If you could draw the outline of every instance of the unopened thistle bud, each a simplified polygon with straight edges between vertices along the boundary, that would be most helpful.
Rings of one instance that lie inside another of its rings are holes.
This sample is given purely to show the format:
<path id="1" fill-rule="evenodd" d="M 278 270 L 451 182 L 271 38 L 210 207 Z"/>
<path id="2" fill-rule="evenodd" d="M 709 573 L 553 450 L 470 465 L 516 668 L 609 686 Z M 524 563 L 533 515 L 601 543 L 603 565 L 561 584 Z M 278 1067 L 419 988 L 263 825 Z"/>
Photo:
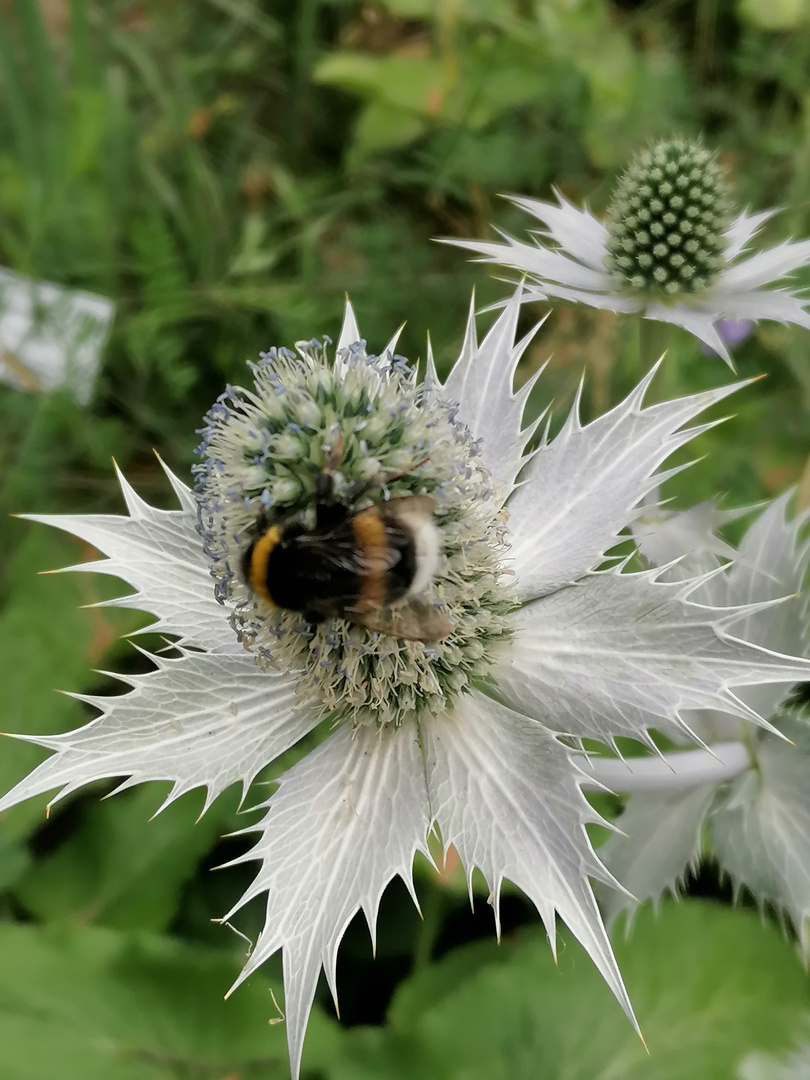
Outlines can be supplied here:
<path id="1" fill-rule="evenodd" d="M 618 181 L 606 216 L 608 257 L 607 264 L 619 288 L 636 293 L 658 295 L 671 300 L 682 294 L 699 293 L 711 286 L 725 266 L 726 231 L 732 221 L 733 207 L 725 175 L 716 155 L 699 142 L 674 139 L 659 142 L 638 154 Z"/>

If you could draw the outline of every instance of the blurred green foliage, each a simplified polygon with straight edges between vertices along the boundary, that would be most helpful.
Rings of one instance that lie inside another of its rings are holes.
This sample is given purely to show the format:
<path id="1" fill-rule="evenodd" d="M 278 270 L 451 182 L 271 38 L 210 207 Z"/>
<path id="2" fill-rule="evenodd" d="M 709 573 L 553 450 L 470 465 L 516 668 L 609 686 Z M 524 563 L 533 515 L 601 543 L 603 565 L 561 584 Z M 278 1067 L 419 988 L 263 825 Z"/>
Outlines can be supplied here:
<path id="1" fill-rule="evenodd" d="M 773 928 L 764 927 L 751 912 L 729 912 L 708 903 L 667 904 L 657 920 L 649 909 L 639 916 L 631 940 L 616 942 L 616 951 L 649 1051 L 627 1024 L 617 1024 L 619 1008 L 583 950 L 569 934 L 560 941 L 559 965 L 555 965 L 544 935 L 530 930 L 499 946 L 487 941 L 461 948 L 399 986 L 384 1029 L 356 1028 L 344 1042 L 332 1074 L 336 1080 L 370 1080 L 374 1077 L 430 1076 L 432 1080 L 507 1080 L 516 1077 L 581 1080 L 615 1076 L 627 1080 L 682 1080 L 687 1077 L 733 1077 L 737 1063 L 751 1050 L 789 1045 L 803 1030 L 810 998 L 810 988 L 790 949 Z"/>
<path id="2" fill-rule="evenodd" d="M 57 1075 L 63 1080 L 218 1080 L 229 1075 L 249 1080 L 280 1080 L 289 1075 L 283 1025 L 267 1025 L 278 1017 L 269 988 L 258 983 L 241 991 L 238 1004 L 222 1004 L 222 988 L 234 980 L 240 967 L 233 957 L 216 950 L 188 946 L 154 935 L 89 927 L 49 927 L 42 929 L 10 924 L 0 927 L 0 1017 L 1 1075 L 21 1080 L 44 1080 Z M 304 1068 L 321 1069 L 334 1057 L 337 1039 L 334 1024 L 317 1014 L 311 1026 Z"/>
<path id="3" fill-rule="evenodd" d="M 121 511 L 109 458 L 114 454 L 143 496 L 166 505 L 169 493 L 151 451 L 186 476 L 203 412 L 260 348 L 336 332 L 347 290 L 373 348 L 407 319 L 401 350 L 418 359 L 428 328 L 443 371 L 458 351 L 472 284 L 482 307 L 503 295 L 506 287 L 431 237 L 485 235 L 490 222 L 521 235 L 525 216 L 497 197 L 502 191 L 548 197 L 552 185 L 600 210 L 628 155 L 651 136 L 702 132 L 721 148 L 743 205 L 787 207 L 766 229 L 766 240 L 810 233 L 810 18 L 805 0 L 179 0 L 2 0 L 0 42 L 0 263 L 27 275 L 109 295 L 118 310 L 92 406 L 84 410 L 66 395 L 25 394 L 0 385 L 0 623 L 4 729 L 25 733 L 59 731 L 90 716 L 82 704 L 51 689 L 121 692 L 96 666 L 126 670 L 146 663 L 120 636 L 139 627 L 130 611 L 76 608 L 116 596 L 117 583 L 89 574 L 36 578 L 36 572 L 91 557 L 79 544 L 6 516 L 13 511 Z M 66 1078 L 284 1076 L 283 1026 L 268 1028 L 273 963 L 225 1006 L 221 1001 L 245 943 L 209 921 L 231 907 L 251 869 L 208 873 L 246 844 L 221 838 L 246 824 L 223 798 L 197 827 L 194 795 L 149 822 L 163 795 L 150 786 L 98 805 L 104 787 L 57 803 L 46 822 L 42 800 L 3 816 L 0 834 L 0 1080 L 52 1080 L 56 1055 Z M 399 986 L 385 1029 L 344 1033 L 316 1011 L 304 1058 L 307 1076 L 573 1076 L 730 1077 L 745 1052 L 788 1048 L 808 1010 L 806 979 L 788 947 L 746 915 L 696 906 L 641 925 L 621 955 L 653 1056 L 646 1060 L 592 968 L 567 938 L 558 973 L 534 933 L 456 953 L 454 945 L 490 933 L 487 920 L 464 915 L 461 883 L 450 867 L 441 879 L 420 870 L 424 925 L 395 888 L 384 903 L 377 962 L 372 966 L 366 936 L 353 925 L 341 954 L 345 1025 L 383 1020 L 392 990 Z M 740 374 L 769 376 L 738 395 L 736 419 L 702 436 L 696 451 L 711 457 L 672 484 L 682 505 L 724 492 L 729 504 L 756 501 L 799 479 L 810 449 L 810 337 L 767 323 L 736 353 Z M 555 396 L 562 415 L 584 368 L 590 413 L 607 407 L 636 380 L 635 347 L 629 327 L 607 312 L 556 308 L 523 361 L 522 378 L 553 354 L 537 393 L 537 408 Z M 722 382 L 727 373 L 685 334 L 675 333 L 669 363 L 670 390 L 693 390 Z M 0 755 L 0 782 L 7 787 L 38 760 L 38 749 L 8 740 Z M 534 919 L 518 898 L 505 900 L 507 930 Z M 253 936 L 260 912 L 248 910 L 240 925 Z"/>

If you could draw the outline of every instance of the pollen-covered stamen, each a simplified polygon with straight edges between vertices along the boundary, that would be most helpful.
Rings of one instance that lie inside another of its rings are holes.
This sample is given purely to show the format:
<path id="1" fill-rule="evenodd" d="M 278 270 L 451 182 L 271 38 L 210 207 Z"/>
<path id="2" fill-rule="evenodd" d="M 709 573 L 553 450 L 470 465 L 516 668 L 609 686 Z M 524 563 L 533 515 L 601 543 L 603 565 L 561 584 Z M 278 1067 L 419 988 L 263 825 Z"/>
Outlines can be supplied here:
<path id="1" fill-rule="evenodd" d="M 725 266 L 726 231 L 731 223 L 733 208 L 726 179 L 716 155 L 698 142 L 673 139 L 657 143 L 638 154 L 618 181 L 606 217 L 608 232 L 608 268 L 624 291 L 651 294 L 674 300 L 680 295 L 698 293 L 709 287 Z"/>
<path id="2" fill-rule="evenodd" d="M 504 529 L 488 475 L 477 461 L 468 430 L 454 418 L 446 403 L 417 385 L 413 371 L 401 357 L 367 355 L 362 341 L 342 352 L 337 367 L 330 361 L 326 344 L 311 342 L 297 344 L 296 351 L 270 350 L 252 367 L 253 389 L 228 388 L 208 414 L 199 451 L 203 463 L 196 466 L 199 527 L 212 567 L 218 597 L 233 607 L 233 629 L 259 662 L 299 672 L 299 696 L 322 714 L 357 723 L 399 723 L 411 715 L 444 710 L 475 676 L 485 675 L 494 647 L 509 634 L 506 617 L 510 604 L 501 569 Z M 441 548 L 427 575 L 423 599 L 446 615 L 453 629 L 439 641 L 406 640 L 367 629 L 338 617 L 313 626 L 302 613 L 268 605 L 247 586 L 240 568 L 249 543 L 272 523 L 300 522 L 308 530 L 315 526 L 316 487 L 327 463 L 336 499 L 350 502 L 352 513 L 388 498 L 427 494 L 437 502 L 433 519 Z"/>

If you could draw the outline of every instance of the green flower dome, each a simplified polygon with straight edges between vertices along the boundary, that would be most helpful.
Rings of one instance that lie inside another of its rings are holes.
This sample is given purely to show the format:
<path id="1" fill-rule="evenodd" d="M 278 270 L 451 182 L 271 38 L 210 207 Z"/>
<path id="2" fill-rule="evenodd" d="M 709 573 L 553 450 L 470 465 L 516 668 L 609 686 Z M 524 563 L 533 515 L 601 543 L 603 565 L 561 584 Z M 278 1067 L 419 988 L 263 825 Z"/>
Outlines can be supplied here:
<path id="1" fill-rule="evenodd" d="M 608 258 L 606 263 L 621 289 L 673 298 L 681 294 L 702 292 L 712 284 L 725 266 L 726 232 L 732 222 L 734 209 L 724 171 L 717 161 L 717 155 L 698 142 L 670 139 L 658 143 L 638 154 L 618 181 L 606 216 Z"/>

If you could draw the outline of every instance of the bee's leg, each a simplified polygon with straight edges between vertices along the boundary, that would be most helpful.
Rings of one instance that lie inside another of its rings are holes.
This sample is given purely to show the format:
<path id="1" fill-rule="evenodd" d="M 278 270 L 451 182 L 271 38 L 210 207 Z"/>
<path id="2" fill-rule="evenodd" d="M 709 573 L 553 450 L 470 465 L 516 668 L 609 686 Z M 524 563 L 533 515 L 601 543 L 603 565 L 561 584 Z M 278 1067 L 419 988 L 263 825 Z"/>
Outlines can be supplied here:
<path id="1" fill-rule="evenodd" d="M 321 475 L 332 477 L 334 472 L 341 463 L 343 459 L 344 451 L 344 443 L 342 430 L 338 428 L 335 444 L 332 450 L 326 460 L 321 470 Z"/>
<path id="2" fill-rule="evenodd" d="M 316 627 L 324 622 L 329 617 L 322 612 L 310 610 L 306 610 L 302 612 L 303 619 L 309 624 L 314 634 Z"/>
<path id="3" fill-rule="evenodd" d="M 317 476 L 315 484 L 315 493 L 316 526 L 320 528 L 327 527 L 334 523 L 335 514 L 334 487 L 334 474 L 343 457 L 344 448 L 342 432 L 339 428 L 335 445 Z"/>
<path id="4" fill-rule="evenodd" d="M 335 445 L 318 474 L 315 485 L 315 499 L 317 503 L 332 501 L 334 482 L 334 472 L 342 461 L 344 449 L 342 431 L 338 430 L 338 435 Z"/>

